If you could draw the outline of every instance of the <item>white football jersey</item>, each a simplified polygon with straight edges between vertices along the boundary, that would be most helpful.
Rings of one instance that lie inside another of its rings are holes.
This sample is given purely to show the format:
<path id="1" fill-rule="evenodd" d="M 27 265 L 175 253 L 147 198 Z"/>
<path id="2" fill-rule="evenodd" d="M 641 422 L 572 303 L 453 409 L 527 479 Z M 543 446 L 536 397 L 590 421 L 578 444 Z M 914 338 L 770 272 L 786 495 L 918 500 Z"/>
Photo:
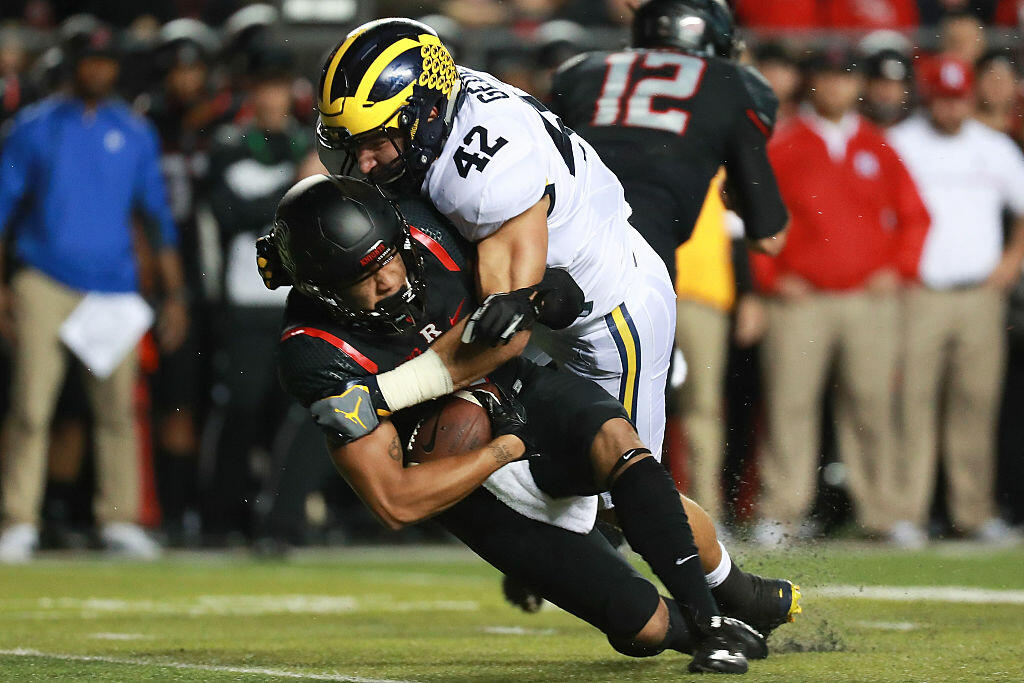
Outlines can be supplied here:
<path id="1" fill-rule="evenodd" d="M 607 314 L 620 303 L 638 274 L 633 252 L 634 229 L 627 223 L 630 211 L 621 184 L 586 141 L 564 128 L 559 119 L 524 91 L 504 83 L 490 75 L 459 66 L 465 97 L 443 150 L 427 172 L 422 191 L 469 241 L 480 241 L 495 232 L 505 222 L 527 211 L 546 195 L 550 197 L 547 266 L 566 268 L 586 295 L 587 307 L 575 326 Z"/>

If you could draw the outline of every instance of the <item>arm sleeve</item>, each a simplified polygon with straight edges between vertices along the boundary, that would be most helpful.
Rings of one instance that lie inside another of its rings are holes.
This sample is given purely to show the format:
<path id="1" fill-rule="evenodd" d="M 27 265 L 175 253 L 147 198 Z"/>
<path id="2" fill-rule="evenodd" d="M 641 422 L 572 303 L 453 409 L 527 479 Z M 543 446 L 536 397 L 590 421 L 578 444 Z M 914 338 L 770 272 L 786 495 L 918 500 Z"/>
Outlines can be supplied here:
<path id="1" fill-rule="evenodd" d="M 0 159 L 0 237 L 5 234 L 14 211 L 25 194 L 28 183 L 28 178 L 33 164 L 29 134 L 29 128 L 25 125 L 14 125 L 3 144 Z"/>
<path id="2" fill-rule="evenodd" d="M 157 248 L 176 247 L 178 243 L 178 233 L 172 216 L 160 167 L 160 147 L 154 130 L 147 126 L 143 134 L 140 153 L 137 192 L 137 202 L 147 216 L 159 229 L 153 232 L 159 235 L 160 242 L 153 247 Z"/>
<path id="3" fill-rule="evenodd" d="M 741 113 L 729 142 L 725 163 L 730 196 L 739 214 L 743 218 L 747 236 L 753 239 L 772 237 L 785 227 L 788 217 L 767 153 L 768 141 L 773 130 L 778 103 L 767 84 L 756 71 L 741 67 L 739 71 L 744 88 Z"/>
<path id="4" fill-rule="evenodd" d="M 891 148 L 886 147 L 889 158 L 887 164 L 889 171 L 888 185 L 892 192 L 892 201 L 896 216 L 896 229 L 893 242 L 893 265 L 904 278 L 914 280 L 918 278 L 919 265 L 931 219 L 915 183 L 905 165 Z"/>

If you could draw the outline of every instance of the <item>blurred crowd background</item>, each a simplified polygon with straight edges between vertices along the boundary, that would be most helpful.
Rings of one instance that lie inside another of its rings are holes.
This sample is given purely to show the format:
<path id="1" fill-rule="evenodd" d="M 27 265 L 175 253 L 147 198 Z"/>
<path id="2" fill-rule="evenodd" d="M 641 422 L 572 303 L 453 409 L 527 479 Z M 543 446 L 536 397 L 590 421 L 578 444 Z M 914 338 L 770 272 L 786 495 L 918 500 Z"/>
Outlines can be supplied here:
<path id="1" fill-rule="evenodd" d="M 0 6 L 0 219 L 3 231 L 3 282 L 0 286 L 0 410 L 4 411 L 1 481 L 5 527 L 39 530 L 41 547 L 106 547 L 148 557 L 164 546 L 211 547 L 252 545 L 267 553 L 302 545 L 442 538 L 429 524 L 396 535 L 381 532 L 334 471 L 306 411 L 289 403 L 277 383 L 273 358 L 283 298 L 264 289 L 254 264 L 254 239 L 268 229 L 278 199 L 295 180 L 321 170 L 311 138 L 320 61 L 352 26 L 378 16 L 412 16 L 435 28 L 461 64 L 481 69 L 546 100 L 552 72 L 575 53 L 627 45 L 631 0 L 445 0 L 436 2 L 307 0 L 254 5 L 236 0 L 157 0 L 145 3 L 49 0 L 8 0 Z M 723 532 L 745 530 L 764 545 L 827 534 L 875 538 L 910 547 L 944 535 L 1005 542 L 1024 514 L 1024 292 L 1014 234 L 1024 203 L 1018 148 L 1024 143 L 1020 37 L 1023 0 L 735 0 L 734 7 L 749 62 L 760 68 L 781 101 L 771 156 L 795 224 L 787 252 L 775 261 L 748 257 L 714 186 L 692 240 L 678 252 L 679 346 L 689 361 L 686 383 L 680 363 L 672 390 L 667 460 L 679 484 L 721 520 Z M 135 285 L 156 313 L 156 324 L 113 374 L 98 379 L 58 340 L 58 328 L 88 290 L 133 292 Z M 928 130 L 911 130 L 915 112 L 925 121 L 958 116 L 1007 140 L 998 163 L 980 153 L 949 171 L 975 174 L 952 229 L 968 236 L 933 248 L 928 235 L 945 191 L 929 187 L 929 159 L 886 161 L 892 149 L 905 158 L 927 145 Z M 850 261 L 870 262 L 878 245 L 841 220 L 875 210 L 882 192 L 898 192 L 885 239 L 905 240 L 904 263 L 868 265 L 865 277 L 850 275 Z M 1010 255 L 967 275 L 947 274 L 934 251 L 974 244 L 974 222 L 1000 230 L 983 238 Z M 33 195 L 64 212 L 60 244 L 47 245 L 20 203 Z M 95 135 L 83 92 L 101 104 L 91 116 L 132 121 L 133 136 Z M 127 243 L 104 233 L 125 228 L 99 220 L 107 204 L 135 206 Z M 136 164 L 107 179 L 102 154 L 131 149 Z M 818 191 L 835 196 L 825 227 L 815 226 Z M 62 170 L 51 184 L 34 187 L 34 168 L 49 165 Z M 94 283 L 88 263 L 108 258 L 110 268 Z M 928 308 L 927 296 L 935 291 L 961 298 Z M 836 162 L 848 153 L 858 178 L 843 176 Z M 849 238 L 841 245 L 818 239 L 830 229 Z M 786 489 L 808 477 L 810 497 Z M 71 116 L 56 129 L 31 123 Z M 926 275 L 917 268 L 922 257 L 938 264 Z"/>

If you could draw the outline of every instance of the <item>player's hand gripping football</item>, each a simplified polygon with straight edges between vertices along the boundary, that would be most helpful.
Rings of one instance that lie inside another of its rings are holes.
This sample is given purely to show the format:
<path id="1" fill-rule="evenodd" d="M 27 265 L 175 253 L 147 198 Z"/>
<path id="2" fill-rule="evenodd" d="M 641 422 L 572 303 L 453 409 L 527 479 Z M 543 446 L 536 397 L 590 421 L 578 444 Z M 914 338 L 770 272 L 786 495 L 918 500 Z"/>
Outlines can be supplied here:
<path id="1" fill-rule="evenodd" d="M 471 392 L 488 414 L 491 422 L 492 438 L 496 438 L 504 435 L 512 435 L 520 439 L 524 445 L 524 453 L 519 459 L 527 458 L 537 454 L 537 450 L 531 441 L 526 416 L 525 408 L 515 396 L 499 387 L 500 400 L 488 391 L 478 389 Z"/>

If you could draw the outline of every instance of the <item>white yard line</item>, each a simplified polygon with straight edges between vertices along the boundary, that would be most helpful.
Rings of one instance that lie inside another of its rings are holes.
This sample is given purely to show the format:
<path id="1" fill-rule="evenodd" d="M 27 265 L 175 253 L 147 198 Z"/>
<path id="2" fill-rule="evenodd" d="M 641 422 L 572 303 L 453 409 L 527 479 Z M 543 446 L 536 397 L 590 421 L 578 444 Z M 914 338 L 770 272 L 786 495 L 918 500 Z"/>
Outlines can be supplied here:
<path id="1" fill-rule="evenodd" d="M 913 622 L 898 622 L 876 621 L 854 621 L 853 625 L 871 629 L 891 631 L 909 631 L 918 629 L 919 625 Z"/>
<path id="2" fill-rule="evenodd" d="M 1024 605 L 1024 590 L 1002 590 L 957 586 L 883 586 L 828 585 L 810 588 L 802 592 L 806 595 L 815 595 L 833 598 L 856 598 L 873 600 L 906 602 L 925 601 L 986 604 L 991 603 L 1014 604 Z"/>
<path id="3" fill-rule="evenodd" d="M 270 614 L 316 614 L 321 615 L 366 612 L 467 612 L 480 610 L 477 601 L 458 600 L 397 601 L 385 594 L 360 596 L 298 594 L 294 595 L 203 595 L 167 600 L 53 597 L 26 601 L 10 601 L 12 606 L 26 608 L 0 614 L 0 618 L 59 618 L 72 614 L 84 618 L 115 614 L 180 615 L 198 616 L 218 615 L 256 616 Z"/>
<path id="4" fill-rule="evenodd" d="M 551 628 L 541 629 L 535 629 L 518 626 L 486 626 L 481 629 L 483 633 L 498 635 L 514 635 L 518 636 L 531 635 L 552 635 L 556 633 L 556 630 Z"/>
<path id="5" fill-rule="evenodd" d="M 0 656 L 8 656 L 50 659 L 65 661 L 95 662 L 116 664 L 146 666 L 184 670 L 230 673 L 259 676 L 267 676 L 281 678 L 348 682 L 353 683 L 407 683 L 399 680 L 370 678 L 329 673 L 306 673 L 258 667 L 240 667 L 145 659 L 44 652 L 32 649 L 19 648 L 15 649 L 0 650 Z"/>

